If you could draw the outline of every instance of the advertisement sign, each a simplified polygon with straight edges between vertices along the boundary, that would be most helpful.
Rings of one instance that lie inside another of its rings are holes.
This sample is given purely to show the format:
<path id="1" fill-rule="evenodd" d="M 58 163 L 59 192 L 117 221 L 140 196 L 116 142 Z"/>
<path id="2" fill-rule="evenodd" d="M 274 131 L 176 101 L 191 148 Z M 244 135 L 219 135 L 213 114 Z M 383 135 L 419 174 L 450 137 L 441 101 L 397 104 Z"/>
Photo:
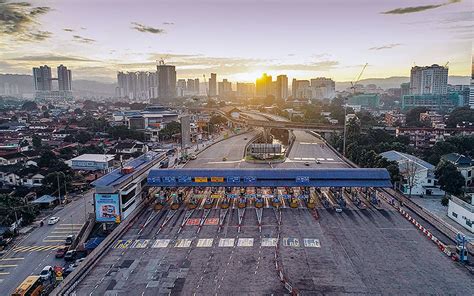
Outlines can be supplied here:
<path id="1" fill-rule="evenodd" d="M 224 178 L 222 177 L 211 177 L 211 182 L 224 182 Z"/>
<path id="2" fill-rule="evenodd" d="M 206 177 L 194 177 L 194 182 L 199 183 L 204 183 L 208 182 L 208 178 Z"/>
<path id="3" fill-rule="evenodd" d="M 95 193 L 95 207 L 96 221 L 101 222 L 117 222 L 117 216 L 120 216 L 120 209 L 119 194 L 103 194 Z"/>

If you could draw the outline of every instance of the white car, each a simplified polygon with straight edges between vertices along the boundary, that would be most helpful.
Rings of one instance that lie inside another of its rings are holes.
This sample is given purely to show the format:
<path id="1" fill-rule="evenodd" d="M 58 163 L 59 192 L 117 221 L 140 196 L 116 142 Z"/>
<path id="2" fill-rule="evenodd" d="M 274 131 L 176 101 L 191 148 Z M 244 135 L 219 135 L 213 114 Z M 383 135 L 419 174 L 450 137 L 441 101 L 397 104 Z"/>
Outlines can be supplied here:
<path id="1" fill-rule="evenodd" d="M 57 223 L 60 219 L 59 217 L 50 217 L 48 220 L 48 225 L 53 225 Z"/>
<path id="2" fill-rule="evenodd" d="M 40 274 L 40 278 L 43 280 L 48 280 L 52 275 L 53 270 L 52 266 L 45 266 L 41 272 Z"/>

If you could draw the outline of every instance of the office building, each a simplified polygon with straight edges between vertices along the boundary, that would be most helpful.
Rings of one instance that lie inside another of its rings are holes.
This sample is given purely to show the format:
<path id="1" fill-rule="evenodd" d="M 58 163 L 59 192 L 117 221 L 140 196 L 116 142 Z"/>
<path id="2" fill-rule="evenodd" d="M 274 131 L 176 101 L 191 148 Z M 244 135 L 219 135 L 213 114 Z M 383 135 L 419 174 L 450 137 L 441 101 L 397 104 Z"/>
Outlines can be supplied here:
<path id="1" fill-rule="evenodd" d="M 223 79 L 223 81 L 218 83 L 218 93 L 219 97 L 224 98 L 222 97 L 227 97 L 232 95 L 232 83 L 227 80 L 228 79 Z"/>
<path id="2" fill-rule="evenodd" d="M 42 66 L 38 67 L 40 68 L 33 68 L 34 84 L 36 92 L 37 91 L 51 91 L 52 89 L 52 81 L 51 68 L 46 65 Z"/>
<path id="3" fill-rule="evenodd" d="M 401 91 L 401 93 L 400 97 L 403 98 L 403 96 L 408 95 L 410 95 L 410 83 L 406 82 L 408 83 L 403 83 L 400 85 Z"/>
<path id="4" fill-rule="evenodd" d="M 237 97 L 240 98 L 251 98 L 255 96 L 255 84 L 253 83 L 242 83 L 238 82 L 237 85 L 236 89 Z"/>
<path id="5" fill-rule="evenodd" d="M 211 97 L 216 97 L 217 95 L 217 77 L 216 73 L 211 73 L 211 77 L 209 80 L 209 86 L 208 95 Z"/>
<path id="6" fill-rule="evenodd" d="M 285 75 L 278 75 L 277 78 L 275 88 L 275 98 L 277 99 L 281 99 L 286 100 L 288 97 L 288 77 Z"/>
<path id="7" fill-rule="evenodd" d="M 464 106 L 464 100 L 463 96 L 456 93 L 449 93 L 451 94 L 439 95 L 430 94 L 420 95 L 411 95 L 403 96 L 402 103 L 402 110 L 408 110 L 417 107 L 425 107 L 430 110 L 437 111 L 449 111 L 455 108 Z"/>
<path id="8" fill-rule="evenodd" d="M 195 85 L 194 79 L 187 79 L 186 88 L 187 91 L 191 93 L 194 93 L 195 91 L 195 87 L 194 83 Z"/>
<path id="9" fill-rule="evenodd" d="M 257 79 L 256 82 L 256 96 L 259 97 L 267 97 L 268 95 L 272 95 L 272 76 L 265 73 L 263 73 L 262 77 Z"/>
<path id="10" fill-rule="evenodd" d="M 410 94 L 415 95 L 423 95 L 428 94 L 439 95 L 443 95 L 447 94 L 448 68 L 434 64 L 433 66 L 420 67 L 416 66 L 411 68 L 410 83 Z"/>
<path id="11" fill-rule="evenodd" d="M 311 79 L 310 84 L 311 89 L 312 93 L 311 98 L 314 99 L 320 100 L 325 99 L 333 99 L 335 96 L 335 82 L 331 79 L 330 78 L 318 77 L 319 78 Z"/>
<path id="12" fill-rule="evenodd" d="M 158 79 L 158 98 L 160 101 L 165 100 L 170 100 L 176 98 L 176 73 L 175 66 L 171 65 L 167 65 L 161 60 L 157 67 Z M 158 100 L 156 100 L 151 102 L 156 104 Z"/>
<path id="13" fill-rule="evenodd" d="M 199 95 L 200 93 L 200 82 L 198 78 L 194 79 L 194 91 L 196 95 Z"/>
<path id="14" fill-rule="evenodd" d="M 61 65 L 57 67 L 58 79 L 58 83 L 59 91 L 71 91 L 72 89 L 72 85 L 71 83 L 72 79 L 72 75 L 71 71 L 61 64 Z"/>
<path id="15" fill-rule="evenodd" d="M 306 80 L 301 80 L 293 79 L 292 84 L 292 94 L 293 100 L 307 100 L 311 99 L 312 93 L 311 89 L 310 88 L 310 81 Z"/>

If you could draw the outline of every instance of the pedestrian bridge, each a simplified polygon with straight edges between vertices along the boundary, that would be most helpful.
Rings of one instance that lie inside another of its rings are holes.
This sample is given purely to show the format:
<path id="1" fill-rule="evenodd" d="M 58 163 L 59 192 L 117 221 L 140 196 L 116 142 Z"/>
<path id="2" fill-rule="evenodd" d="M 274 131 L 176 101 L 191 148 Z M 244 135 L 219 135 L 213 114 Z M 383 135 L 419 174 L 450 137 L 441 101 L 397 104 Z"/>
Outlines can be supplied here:
<path id="1" fill-rule="evenodd" d="M 390 175 L 386 169 L 380 168 L 358 168 L 296 169 L 289 168 L 281 169 L 223 169 L 219 168 L 213 169 L 184 169 L 151 169 L 148 175 L 147 182 L 148 186 L 167 187 L 286 187 L 284 186 L 293 187 L 305 186 L 314 187 L 391 187 Z"/>

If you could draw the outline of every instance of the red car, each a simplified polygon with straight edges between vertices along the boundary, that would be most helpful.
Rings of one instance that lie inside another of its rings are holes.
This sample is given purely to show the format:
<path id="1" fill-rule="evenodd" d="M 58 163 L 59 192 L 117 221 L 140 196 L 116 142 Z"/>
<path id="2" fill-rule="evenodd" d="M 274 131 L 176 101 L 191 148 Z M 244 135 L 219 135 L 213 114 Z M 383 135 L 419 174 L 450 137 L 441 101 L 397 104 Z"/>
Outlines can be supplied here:
<path id="1" fill-rule="evenodd" d="M 56 258 L 63 258 L 68 250 L 70 248 L 68 247 L 60 247 L 62 248 L 58 248 L 55 255 Z"/>

